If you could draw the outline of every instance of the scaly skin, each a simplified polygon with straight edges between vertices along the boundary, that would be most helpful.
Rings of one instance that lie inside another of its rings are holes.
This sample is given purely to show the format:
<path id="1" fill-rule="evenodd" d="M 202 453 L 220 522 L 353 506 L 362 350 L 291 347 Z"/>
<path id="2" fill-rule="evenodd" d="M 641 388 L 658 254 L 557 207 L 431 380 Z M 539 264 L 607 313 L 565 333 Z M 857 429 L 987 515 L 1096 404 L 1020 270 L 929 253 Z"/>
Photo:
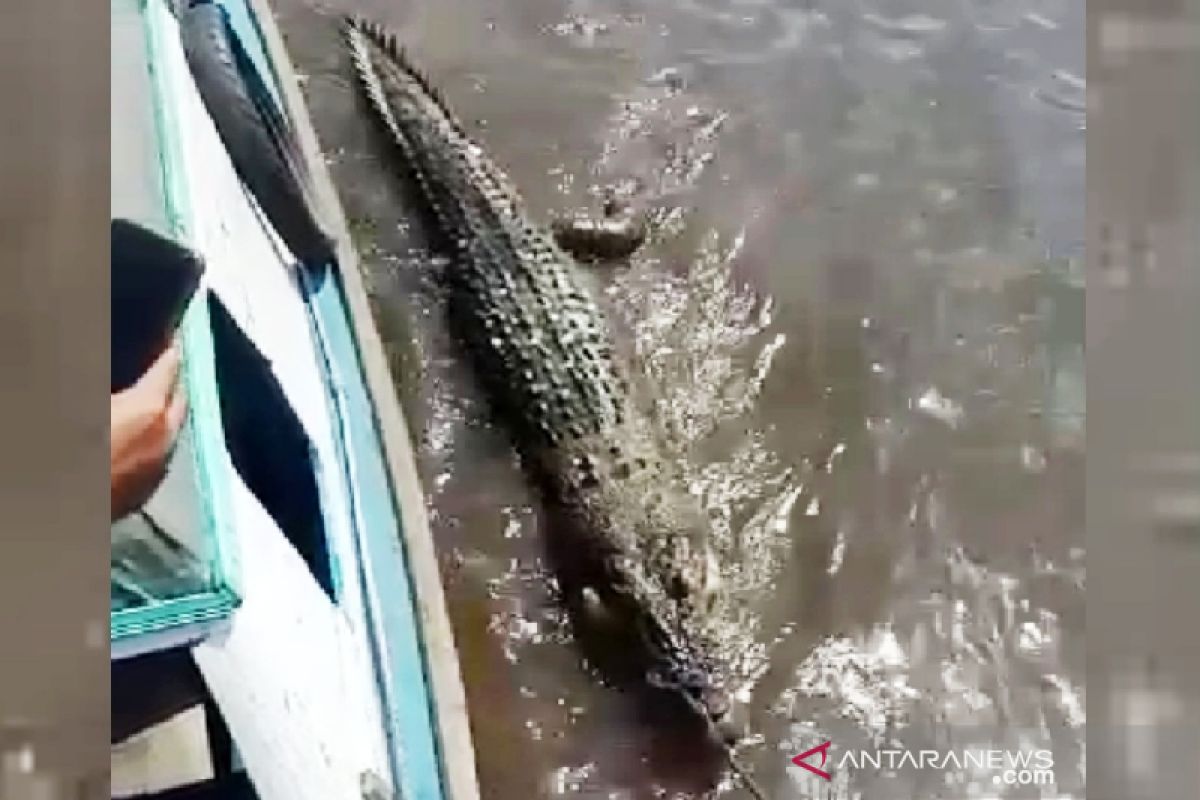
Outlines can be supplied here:
<path id="1" fill-rule="evenodd" d="M 580 267 L 547 229 L 532 222 L 509 179 L 470 138 L 426 79 L 414 69 L 392 36 L 372 22 L 353 17 L 345 22 L 346 39 L 369 103 L 400 154 L 407 176 L 418 186 L 434 230 L 451 263 L 443 272 L 450 320 L 499 419 L 510 433 L 532 482 L 539 487 L 553 518 L 547 545 L 576 628 L 604 636 L 607 651 L 622 657 L 607 666 L 611 675 L 681 698 L 724 741 L 731 741 L 730 703 L 706 623 L 720 599 L 714 560 L 706 544 L 706 521 L 697 499 L 680 488 L 655 442 L 644 414 L 632 400 L 631 385 L 611 343 L 608 322 L 581 282 Z"/>

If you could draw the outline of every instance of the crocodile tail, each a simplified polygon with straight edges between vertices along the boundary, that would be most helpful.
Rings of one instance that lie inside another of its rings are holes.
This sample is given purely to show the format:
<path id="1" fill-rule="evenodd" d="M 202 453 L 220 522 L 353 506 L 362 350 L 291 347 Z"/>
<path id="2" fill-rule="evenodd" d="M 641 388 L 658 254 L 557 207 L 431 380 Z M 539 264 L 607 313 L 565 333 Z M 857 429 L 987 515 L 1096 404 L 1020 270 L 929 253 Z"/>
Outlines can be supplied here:
<path id="1" fill-rule="evenodd" d="M 349 50 L 355 71 L 373 109 L 397 142 L 404 142 L 405 138 L 393 113 L 387 102 L 381 79 L 372 60 L 368 41 L 378 42 L 383 30 L 377 24 L 356 15 L 346 15 L 343 20 L 343 34 Z"/>
<path id="2" fill-rule="evenodd" d="M 376 110 L 391 124 L 398 123 L 393 110 L 389 108 L 382 80 L 372 58 L 372 47 L 387 58 L 389 65 L 403 76 L 413 96 L 426 106 L 426 111 L 435 112 L 440 122 L 447 125 L 456 132 L 465 136 L 464 128 L 449 107 L 440 91 L 435 87 L 426 74 L 415 66 L 394 32 L 374 20 L 355 14 L 348 14 L 343 19 L 343 32 L 351 53 L 355 68 Z"/>
<path id="3" fill-rule="evenodd" d="M 475 144 L 426 75 L 416 68 L 394 34 L 379 24 L 361 16 L 351 15 L 343 18 L 343 33 L 358 80 L 374 116 L 402 157 L 403 168 L 420 188 L 436 219 L 455 241 L 462 239 L 466 225 L 463 202 L 473 206 L 475 212 L 492 218 L 498 229 L 521 217 L 521 197 L 500 168 Z"/>

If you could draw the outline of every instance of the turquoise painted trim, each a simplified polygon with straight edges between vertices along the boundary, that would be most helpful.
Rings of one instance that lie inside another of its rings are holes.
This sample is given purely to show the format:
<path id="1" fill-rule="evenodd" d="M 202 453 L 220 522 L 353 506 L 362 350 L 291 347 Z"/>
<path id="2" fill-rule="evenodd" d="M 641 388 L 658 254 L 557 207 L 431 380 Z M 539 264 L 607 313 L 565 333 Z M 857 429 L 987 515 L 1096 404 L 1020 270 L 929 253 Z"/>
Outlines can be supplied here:
<path id="1" fill-rule="evenodd" d="M 284 111 L 285 118 L 289 119 L 279 87 L 279 78 L 274 66 L 261 44 L 262 40 L 262 33 L 256 17 L 244 0 L 215 0 L 225 11 L 230 25 L 245 49 L 256 69 L 262 82 L 270 94 L 275 107 Z"/>
<path id="2" fill-rule="evenodd" d="M 162 23 L 154 12 L 163 0 L 139 0 L 139 7 L 146 43 L 147 64 L 152 94 L 152 109 L 157 137 L 160 146 L 156 152 L 162 179 L 163 193 L 169 230 L 174 235 L 186 235 L 188 227 L 184 207 L 186 203 L 186 189 L 183 185 L 181 176 L 172 173 L 171 164 L 181 160 L 177 138 L 173 134 L 173 119 L 170 103 L 165 101 L 169 91 L 168 65 L 162 57 L 166 32 L 162 30 Z"/>
<path id="3" fill-rule="evenodd" d="M 214 625 L 220 624 L 222 617 L 214 620 L 201 619 L 191 623 L 182 623 L 168 629 L 131 636 L 112 642 L 110 646 L 110 656 L 112 661 L 120 661 L 144 655 L 182 647 L 189 647 L 205 639 L 212 634 Z"/>
<path id="4" fill-rule="evenodd" d="M 183 377 L 189 403 L 187 424 L 193 440 L 193 461 L 205 532 L 208 537 L 212 589 L 110 614 L 110 636 L 113 641 L 162 631 L 174 627 L 225 618 L 240 604 L 239 573 L 233 530 L 231 492 L 227 477 L 231 473 L 225 451 L 217 387 L 214 350 L 205 292 L 200 292 L 190 305 L 180 326 L 183 355 Z M 160 0 L 142 0 L 139 11 L 142 15 L 153 96 L 153 110 L 160 147 L 158 153 L 163 179 L 166 214 L 171 234 L 185 241 L 190 237 L 191 211 L 189 207 L 182 146 L 178 136 L 179 124 L 170 101 L 170 65 L 163 55 L 167 38 L 173 33 L 163 27 L 174 18 Z"/>
<path id="5" fill-rule="evenodd" d="M 426 660 L 403 543 L 395 497 L 383 456 L 373 406 L 362 379 L 358 348 L 347 320 L 340 281 L 332 271 L 319 288 L 311 287 L 307 307 L 320 344 L 328 390 L 340 429 L 340 445 L 352 509 L 359 575 L 367 595 L 366 612 L 378 686 L 384 706 L 392 766 L 402 797 L 418 800 L 441 800 L 444 796 L 441 749 L 436 733 L 436 719 L 426 669 Z M 338 364 L 352 366 L 339 370 Z"/>
<path id="6" fill-rule="evenodd" d="M 336 444 L 350 508 L 359 577 L 366 596 L 365 611 L 378 688 L 383 702 L 391 766 L 398 796 L 410 800 L 442 800 L 445 796 L 442 757 L 424 647 L 404 545 L 397 504 L 384 456 L 375 410 L 364 381 L 358 346 L 351 327 L 339 273 L 332 268 L 319 286 L 300 271 L 314 342 L 320 357 L 332 422 L 336 425 Z M 237 34 L 255 64 L 269 63 L 255 16 L 243 0 L 218 0 L 228 13 Z M 282 95 L 273 67 L 262 76 L 278 106 Z M 288 109 L 281 107 L 285 117 L 292 118 Z"/>
<path id="7" fill-rule="evenodd" d="M 183 596 L 156 602 L 152 607 L 154 614 L 149 614 L 131 610 L 113 615 L 111 638 L 118 642 L 134 637 L 145 635 L 180 626 L 218 620 L 228 616 L 237 606 L 240 601 L 238 596 L 228 589 L 220 589 L 214 592 Z"/>

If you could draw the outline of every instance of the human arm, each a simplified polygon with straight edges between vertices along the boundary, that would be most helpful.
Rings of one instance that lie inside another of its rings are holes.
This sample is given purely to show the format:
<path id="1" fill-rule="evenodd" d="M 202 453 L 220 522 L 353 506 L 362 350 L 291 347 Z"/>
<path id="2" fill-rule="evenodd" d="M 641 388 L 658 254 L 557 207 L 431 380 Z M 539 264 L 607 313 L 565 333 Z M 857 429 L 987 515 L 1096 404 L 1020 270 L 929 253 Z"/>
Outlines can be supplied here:
<path id="1" fill-rule="evenodd" d="M 128 388 L 111 396 L 110 408 L 111 480 L 111 519 L 116 521 L 139 509 L 150 497 L 163 479 L 169 457 L 186 414 L 186 397 L 179 376 L 181 358 L 178 346 L 172 342 L 137 382 Z"/>

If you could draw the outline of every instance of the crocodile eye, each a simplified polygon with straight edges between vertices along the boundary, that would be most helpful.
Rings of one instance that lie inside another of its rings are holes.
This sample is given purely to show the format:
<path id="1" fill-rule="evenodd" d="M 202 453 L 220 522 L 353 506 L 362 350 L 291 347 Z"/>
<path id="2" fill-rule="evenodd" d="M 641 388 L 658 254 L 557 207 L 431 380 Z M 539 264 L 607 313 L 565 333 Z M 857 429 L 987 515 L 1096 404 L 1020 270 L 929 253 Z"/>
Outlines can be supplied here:
<path id="1" fill-rule="evenodd" d="M 709 682 L 703 672 L 693 667 L 682 667 L 677 670 L 675 678 L 678 684 L 682 688 L 691 696 L 697 700 L 703 700 L 708 689 Z"/>
<path id="2" fill-rule="evenodd" d="M 580 483 L 583 488 L 594 488 L 599 485 L 599 480 L 596 471 L 596 464 L 586 455 L 580 457 L 577 461 L 576 465 L 580 475 Z"/>
<path id="3" fill-rule="evenodd" d="M 709 716 L 715 721 L 721 721 L 731 713 L 731 704 L 728 695 L 723 691 L 715 687 L 707 686 L 701 692 L 701 700 Z"/>

